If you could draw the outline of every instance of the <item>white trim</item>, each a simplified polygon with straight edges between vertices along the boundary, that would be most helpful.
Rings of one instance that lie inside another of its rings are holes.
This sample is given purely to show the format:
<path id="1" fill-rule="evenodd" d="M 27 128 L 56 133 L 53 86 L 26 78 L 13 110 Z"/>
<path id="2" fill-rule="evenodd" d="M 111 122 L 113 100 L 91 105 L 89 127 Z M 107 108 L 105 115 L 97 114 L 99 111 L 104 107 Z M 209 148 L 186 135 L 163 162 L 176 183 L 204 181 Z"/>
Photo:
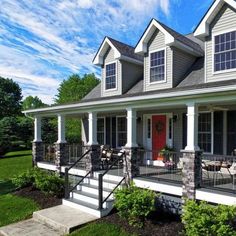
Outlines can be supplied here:
<path id="1" fill-rule="evenodd" d="M 113 106 L 107 109 L 109 110 L 114 107 L 115 103 L 120 103 L 144 101 L 147 100 L 147 101 L 156 99 L 173 98 L 184 98 L 185 100 L 179 102 L 175 100 L 174 102 L 169 102 L 167 103 L 173 105 L 180 104 L 184 105 L 186 103 L 186 96 L 199 96 L 197 101 L 202 103 L 216 101 L 226 101 L 227 97 L 228 96 L 224 96 L 223 100 L 216 96 L 212 98 L 207 97 L 205 98 L 201 95 L 208 94 L 213 94 L 218 92 L 222 93 L 225 92 L 236 91 L 236 85 L 228 85 L 226 86 L 222 86 L 206 88 L 192 89 L 191 90 L 179 91 L 165 93 L 157 94 L 153 94 L 141 96 L 126 97 L 120 98 L 109 99 L 107 100 L 95 101 L 80 103 L 65 105 L 54 106 L 45 108 L 34 109 L 22 111 L 22 113 L 27 114 L 36 114 L 42 112 L 49 112 L 53 111 L 55 115 L 55 113 L 61 110 L 68 109 L 76 109 L 83 108 L 87 110 L 88 108 L 92 109 L 91 106 L 96 106 L 96 111 L 99 110 L 98 105 L 111 105 Z M 228 97 L 228 100 L 234 99 L 235 95 Z M 196 100 L 197 98 L 189 97 L 190 100 L 194 99 Z M 141 106 L 135 105 L 136 109 Z M 81 112 L 82 113 L 86 112 L 83 109 Z M 76 111 L 77 115 L 80 111 Z M 157 104 L 153 105 L 157 107 Z M 102 109 L 104 112 L 104 107 Z"/>
<path id="2" fill-rule="evenodd" d="M 116 49 L 109 39 L 106 37 L 103 42 L 98 52 L 97 53 L 96 57 L 94 58 L 93 63 L 95 65 L 103 65 L 103 62 L 104 56 L 106 53 L 109 47 L 110 46 L 114 51 L 114 55 L 115 59 L 120 58 L 118 57 L 122 57 L 121 56 L 120 52 Z"/>
<path id="3" fill-rule="evenodd" d="M 233 28 L 225 30 L 220 31 L 218 32 L 212 33 L 212 47 L 211 45 L 212 49 L 212 76 L 220 74 L 229 73 L 235 72 L 236 70 L 236 68 L 231 69 L 227 69 L 218 71 L 215 71 L 215 37 L 220 35 L 223 34 L 229 33 L 235 31 L 236 31 L 236 27 L 233 27 Z M 230 51 L 232 50 L 227 50 Z M 224 80 L 226 79 L 221 79 Z M 205 61 L 207 61 L 206 59 Z"/>
<path id="4" fill-rule="evenodd" d="M 118 65 L 117 60 L 114 60 L 105 64 L 104 65 L 104 76 L 103 85 L 104 93 L 108 92 L 117 91 L 118 89 Z M 115 63 L 116 72 L 115 76 L 116 82 L 116 87 L 111 89 L 106 89 L 106 66 L 109 65 L 113 64 Z"/>
<path id="5" fill-rule="evenodd" d="M 154 19 L 150 22 L 150 23 L 149 27 L 146 30 L 139 42 L 135 48 L 135 53 L 140 53 L 142 54 L 147 52 L 147 44 L 151 37 L 157 28 L 158 29 L 165 35 L 165 44 L 169 44 L 174 43 L 174 37 L 168 32 Z"/>
<path id="6" fill-rule="evenodd" d="M 150 51 L 149 50 L 148 58 L 149 62 L 148 75 L 148 81 L 147 85 L 150 86 L 154 85 L 155 84 L 162 84 L 167 82 L 167 47 L 162 47 L 164 48 L 157 49 Z M 150 78 L 151 62 L 151 54 L 157 52 L 161 52 L 159 51 L 164 51 L 165 56 L 164 61 L 164 80 L 151 82 L 150 79 L 152 78 Z"/>
<path id="7" fill-rule="evenodd" d="M 235 9 L 236 9 L 236 2 L 233 0 L 216 0 L 212 6 L 202 20 L 199 25 L 196 29 L 194 33 L 194 36 L 197 37 L 202 38 L 209 35 L 210 33 L 210 28 L 209 26 L 212 21 L 214 18 L 217 12 L 221 9 L 224 4 L 225 3 L 229 4 L 229 5 Z"/>

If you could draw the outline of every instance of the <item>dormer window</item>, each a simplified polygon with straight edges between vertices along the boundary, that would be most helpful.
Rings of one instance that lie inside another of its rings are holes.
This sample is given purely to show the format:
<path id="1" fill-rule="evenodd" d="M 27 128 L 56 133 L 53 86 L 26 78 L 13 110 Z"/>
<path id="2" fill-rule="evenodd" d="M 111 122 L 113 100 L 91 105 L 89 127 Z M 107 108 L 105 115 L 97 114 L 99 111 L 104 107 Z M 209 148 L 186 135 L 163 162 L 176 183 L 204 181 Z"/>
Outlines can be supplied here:
<path id="1" fill-rule="evenodd" d="M 107 64 L 105 66 L 105 74 L 106 72 L 105 81 L 105 89 L 108 90 L 112 89 L 116 89 L 116 63 L 114 62 L 115 63 Z"/>
<path id="2" fill-rule="evenodd" d="M 165 50 L 162 50 L 158 51 L 150 53 L 150 83 L 157 82 L 163 82 L 165 79 Z"/>
<path id="3" fill-rule="evenodd" d="M 217 72 L 227 70 L 236 69 L 236 31 L 226 33 L 215 36 L 215 46 L 214 51 L 215 49 L 214 58 L 214 71 Z"/>

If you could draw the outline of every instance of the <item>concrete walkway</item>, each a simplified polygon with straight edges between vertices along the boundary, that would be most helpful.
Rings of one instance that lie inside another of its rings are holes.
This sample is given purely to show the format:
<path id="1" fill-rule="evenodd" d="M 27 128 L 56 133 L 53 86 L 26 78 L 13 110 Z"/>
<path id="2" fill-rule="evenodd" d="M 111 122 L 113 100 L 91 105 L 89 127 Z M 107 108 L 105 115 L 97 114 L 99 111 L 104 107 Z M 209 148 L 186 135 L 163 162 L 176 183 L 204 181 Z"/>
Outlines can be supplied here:
<path id="1" fill-rule="evenodd" d="M 6 226 L 0 228 L 0 235 L 9 236 L 59 236 L 67 234 L 71 232 L 75 229 L 84 224 L 88 223 L 97 219 L 98 218 L 85 212 L 63 205 L 54 207 L 38 211 L 33 213 L 33 218 L 28 220 L 23 221 Z"/>

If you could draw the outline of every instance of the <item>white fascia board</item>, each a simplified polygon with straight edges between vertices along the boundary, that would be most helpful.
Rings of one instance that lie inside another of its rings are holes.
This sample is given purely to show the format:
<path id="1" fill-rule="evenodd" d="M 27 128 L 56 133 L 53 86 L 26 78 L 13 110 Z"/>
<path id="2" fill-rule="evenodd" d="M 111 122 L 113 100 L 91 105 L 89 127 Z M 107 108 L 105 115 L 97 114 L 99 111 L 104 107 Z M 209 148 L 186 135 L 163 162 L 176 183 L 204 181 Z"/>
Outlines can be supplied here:
<path id="1" fill-rule="evenodd" d="M 195 89 L 187 91 L 181 91 L 158 94 L 154 94 L 141 96 L 126 97 L 122 98 L 117 98 L 105 100 L 95 101 L 80 103 L 66 105 L 62 105 L 51 107 L 28 110 L 27 110 L 21 112 L 25 114 L 30 114 L 34 115 L 34 114 L 50 112 L 54 112 L 55 114 L 59 112 L 65 112 L 65 108 L 66 110 L 73 109 L 84 109 L 89 107 L 92 109 L 91 107 L 95 107 L 105 105 L 112 105 L 113 108 L 117 105 L 124 103 L 134 103 L 140 101 L 150 100 L 155 99 L 164 99 L 179 98 L 188 96 L 207 95 L 219 92 L 226 92 L 235 91 L 236 89 L 236 85 L 227 85 L 229 86 L 224 86 L 212 88 L 205 88 Z"/>
<path id="2" fill-rule="evenodd" d="M 168 32 L 154 19 L 153 19 L 149 26 L 143 35 L 135 49 L 135 53 L 137 53 L 142 54 L 147 52 L 147 44 L 151 37 L 155 31 L 155 29 L 159 29 L 163 34 L 164 32 L 165 38 L 165 43 L 166 45 L 170 44 L 174 42 L 174 37 Z"/>
<path id="3" fill-rule="evenodd" d="M 235 9 L 236 9 L 236 2 L 233 0 L 216 0 L 205 16 L 202 20 L 197 29 L 195 30 L 194 35 L 195 37 L 202 38 L 209 35 L 209 25 L 212 21 L 214 18 L 216 14 L 221 8 L 224 4 L 225 3 L 226 3 Z"/>
<path id="4" fill-rule="evenodd" d="M 114 51 L 114 55 L 115 59 L 117 59 L 122 56 L 121 55 L 120 52 L 116 49 L 109 39 L 106 37 L 101 46 L 96 56 L 93 61 L 93 64 L 96 65 L 103 65 L 103 58 L 109 47 L 110 46 Z"/>

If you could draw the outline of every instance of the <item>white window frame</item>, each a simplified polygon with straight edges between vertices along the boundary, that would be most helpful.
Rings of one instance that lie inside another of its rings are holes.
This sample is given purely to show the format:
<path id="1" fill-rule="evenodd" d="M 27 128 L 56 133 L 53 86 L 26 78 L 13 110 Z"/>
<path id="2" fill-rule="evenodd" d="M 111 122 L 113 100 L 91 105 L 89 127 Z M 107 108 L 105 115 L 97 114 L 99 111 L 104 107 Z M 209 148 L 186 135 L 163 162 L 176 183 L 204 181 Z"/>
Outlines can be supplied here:
<path id="1" fill-rule="evenodd" d="M 117 85 L 118 81 L 118 64 L 116 59 L 115 61 L 114 61 L 107 63 L 104 64 L 104 91 L 108 92 L 112 91 L 116 91 L 118 87 Z M 115 64 L 116 71 L 115 78 L 116 84 L 115 88 L 107 89 L 106 88 L 106 66 L 111 64 Z"/>
<path id="2" fill-rule="evenodd" d="M 211 114 L 211 132 L 210 130 L 211 134 L 211 152 L 202 152 L 205 154 L 213 154 L 214 152 L 214 112 L 212 111 L 200 111 L 199 114 L 200 116 L 200 114 L 209 113 Z M 199 135 L 199 127 L 197 131 L 198 133 L 198 137 Z"/>
<path id="3" fill-rule="evenodd" d="M 104 132 L 104 137 L 103 140 L 104 138 L 104 143 L 103 144 L 99 144 L 101 145 L 106 144 L 106 117 L 97 117 L 97 122 L 99 118 L 100 119 L 103 119 L 104 123 L 104 129 L 103 134 Z M 97 127 L 97 139 L 98 137 L 98 125 Z"/>
<path id="4" fill-rule="evenodd" d="M 155 84 L 159 84 L 166 83 L 167 79 L 167 65 L 166 67 L 167 63 L 167 49 L 165 46 L 164 48 L 160 48 L 156 50 L 153 50 L 149 51 L 148 59 L 149 61 L 148 76 L 148 84 L 149 86 Z M 150 69 L 151 71 L 151 54 L 157 52 L 162 51 L 164 50 L 165 57 L 164 60 L 164 80 L 151 82 Z"/>
<path id="5" fill-rule="evenodd" d="M 225 73 L 235 72 L 236 70 L 236 68 L 232 69 L 228 69 L 219 71 L 215 71 L 215 59 L 214 61 L 215 55 L 215 37 L 221 35 L 221 34 L 225 34 L 233 31 L 236 31 L 236 28 L 232 28 L 229 30 L 224 30 L 212 33 L 212 74 L 215 75 Z M 206 74 L 206 69 L 205 72 Z M 205 43 L 206 45 L 206 42 Z M 206 56 L 205 57 L 206 59 Z M 205 61 L 206 63 L 206 60 Z"/>
<path id="6" fill-rule="evenodd" d="M 116 116 L 116 148 L 121 148 L 121 146 L 118 146 L 118 118 L 125 118 L 127 123 L 127 117 L 124 115 L 119 115 L 121 116 Z M 126 136 L 128 136 L 127 132 L 127 128 L 126 131 Z M 126 125 L 127 127 L 127 124 Z"/>

